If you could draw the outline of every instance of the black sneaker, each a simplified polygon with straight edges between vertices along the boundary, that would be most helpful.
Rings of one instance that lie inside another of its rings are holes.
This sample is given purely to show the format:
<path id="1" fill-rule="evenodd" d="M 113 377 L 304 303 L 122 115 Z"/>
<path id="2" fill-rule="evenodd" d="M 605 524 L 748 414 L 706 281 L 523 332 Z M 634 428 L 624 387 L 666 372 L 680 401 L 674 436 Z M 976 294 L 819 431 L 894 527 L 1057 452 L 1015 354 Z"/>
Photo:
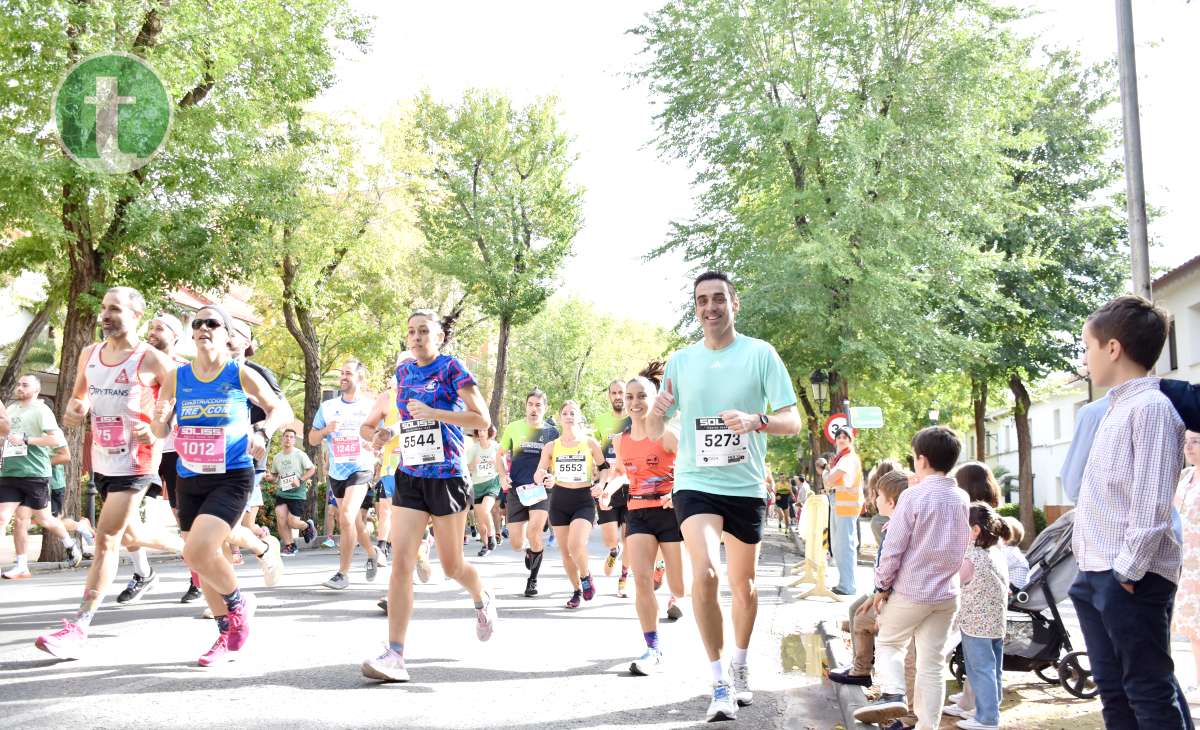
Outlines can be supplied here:
<path id="1" fill-rule="evenodd" d="M 145 593 L 158 582 L 158 578 L 157 573 L 151 568 L 150 575 L 144 578 L 135 572 L 123 591 L 118 596 L 116 601 L 120 604 L 126 604 L 135 603 L 140 600 Z"/>
<path id="2" fill-rule="evenodd" d="M 487 544 L 487 549 L 490 551 L 495 550 L 497 544 L 494 537 L 489 537 Z"/>
<path id="3" fill-rule="evenodd" d="M 902 717 L 908 713 L 908 707 L 903 694 L 885 694 L 881 695 L 879 699 L 855 710 L 853 714 L 855 719 L 861 722 L 879 724 Z"/>
<path id="4" fill-rule="evenodd" d="M 378 601 L 377 606 L 386 614 L 388 610 L 388 605 L 387 598 L 383 598 Z"/>
<path id="5" fill-rule="evenodd" d="M 281 549 L 281 555 L 286 556 L 294 556 L 298 554 L 298 550 L 297 546 L 293 543 L 285 546 Z"/>
<path id="6" fill-rule="evenodd" d="M 537 580 L 533 578 L 529 578 L 524 592 L 524 597 L 532 597 L 538 595 L 537 584 Z"/>
<path id="7" fill-rule="evenodd" d="M 479 557 L 483 557 L 487 556 L 490 552 L 489 547 L 485 546 L 478 551 L 477 556 Z"/>
<path id="8" fill-rule="evenodd" d="M 848 668 L 846 671 L 830 671 L 828 675 L 831 681 L 841 684 L 868 687 L 872 685 L 872 679 L 870 675 L 858 675 L 852 674 Z"/>
<path id="9" fill-rule="evenodd" d="M 301 534 L 302 537 L 308 545 L 314 542 L 317 535 L 314 521 L 311 519 L 306 520 L 306 525 Z"/>
<path id="10" fill-rule="evenodd" d="M 470 525 L 470 537 L 473 538 L 477 537 L 477 530 L 475 525 Z"/>
<path id="11" fill-rule="evenodd" d="M 201 597 L 202 594 L 200 590 L 197 586 L 189 584 L 189 586 L 187 590 L 180 599 L 180 603 L 189 603 Z"/>

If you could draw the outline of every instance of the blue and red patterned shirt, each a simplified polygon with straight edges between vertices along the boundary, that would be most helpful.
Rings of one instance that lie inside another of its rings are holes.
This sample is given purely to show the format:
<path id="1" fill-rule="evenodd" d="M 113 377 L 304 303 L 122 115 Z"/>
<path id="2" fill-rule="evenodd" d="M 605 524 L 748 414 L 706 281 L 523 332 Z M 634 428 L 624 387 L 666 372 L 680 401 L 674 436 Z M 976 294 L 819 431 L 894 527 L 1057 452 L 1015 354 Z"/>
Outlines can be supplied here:
<path id="1" fill-rule="evenodd" d="M 407 408 L 408 401 L 416 400 L 436 409 L 462 412 L 466 407 L 459 393 L 462 388 L 477 384 L 474 377 L 459 359 L 443 354 L 424 367 L 411 360 L 403 363 L 396 369 L 397 391 L 397 406 L 402 422 L 414 420 Z M 462 428 L 439 421 L 444 458 L 438 462 L 411 465 L 402 463 L 399 469 L 412 476 L 437 479 L 465 478 L 467 474 L 463 457 L 465 444 Z"/>

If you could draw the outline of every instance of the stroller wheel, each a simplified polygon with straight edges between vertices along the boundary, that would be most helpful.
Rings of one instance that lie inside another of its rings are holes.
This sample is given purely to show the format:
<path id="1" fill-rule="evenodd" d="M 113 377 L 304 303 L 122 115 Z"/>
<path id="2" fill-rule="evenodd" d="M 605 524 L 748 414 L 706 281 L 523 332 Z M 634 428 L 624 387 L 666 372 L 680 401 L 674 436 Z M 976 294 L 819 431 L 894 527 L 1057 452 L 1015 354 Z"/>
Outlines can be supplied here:
<path id="1" fill-rule="evenodd" d="M 1052 685 L 1057 685 L 1061 684 L 1060 677 L 1057 672 L 1057 665 L 1052 663 L 1033 670 L 1037 676 L 1044 681 Z"/>
<path id="2" fill-rule="evenodd" d="M 1091 699 L 1098 695 L 1098 688 L 1093 678 L 1086 652 L 1071 652 L 1063 657 L 1059 663 L 1057 669 L 1060 679 L 1061 686 L 1074 696 L 1081 699 Z"/>

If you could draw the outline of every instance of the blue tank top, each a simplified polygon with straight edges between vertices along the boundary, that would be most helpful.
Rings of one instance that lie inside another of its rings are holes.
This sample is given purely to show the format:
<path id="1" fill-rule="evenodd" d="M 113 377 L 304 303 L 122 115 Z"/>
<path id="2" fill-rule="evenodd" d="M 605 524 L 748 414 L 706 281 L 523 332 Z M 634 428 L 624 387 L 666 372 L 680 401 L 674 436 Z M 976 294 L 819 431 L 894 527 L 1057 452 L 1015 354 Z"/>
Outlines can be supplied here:
<path id="1" fill-rule="evenodd" d="M 240 381 L 240 365 L 231 359 L 212 381 L 203 381 L 196 377 L 191 364 L 180 366 L 176 372 L 176 395 L 175 414 L 178 430 L 176 437 L 177 473 L 181 478 L 224 473 L 231 470 L 254 467 L 248 451 L 250 428 L 249 403 Z"/>

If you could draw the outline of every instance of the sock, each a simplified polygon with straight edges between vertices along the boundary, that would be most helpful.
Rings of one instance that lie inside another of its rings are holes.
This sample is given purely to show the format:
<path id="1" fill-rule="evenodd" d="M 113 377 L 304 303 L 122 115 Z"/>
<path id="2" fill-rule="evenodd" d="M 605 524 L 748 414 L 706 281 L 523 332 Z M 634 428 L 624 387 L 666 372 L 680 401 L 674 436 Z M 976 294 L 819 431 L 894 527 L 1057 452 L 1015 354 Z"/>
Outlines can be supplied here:
<path id="1" fill-rule="evenodd" d="M 620 576 L 622 579 L 627 578 L 629 571 L 628 567 L 622 566 L 621 576 Z"/>
<path id="2" fill-rule="evenodd" d="M 619 553 L 618 552 L 618 548 L 615 548 L 615 547 L 610 549 L 609 553 L 611 557 L 617 557 Z"/>
<path id="3" fill-rule="evenodd" d="M 103 597 L 99 591 L 85 589 L 85 593 L 75 619 L 75 624 L 86 630 L 89 626 Z"/>
<path id="4" fill-rule="evenodd" d="M 538 552 L 531 552 L 531 559 L 530 578 L 536 580 L 541 567 L 544 551 L 540 551 Z"/>
<path id="5" fill-rule="evenodd" d="M 20 569 L 27 569 L 27 555 L 22 554 L 22 555 L 17 556 L 16 561 L 15 568 L 19 570 Z"/>
<path id="6" fill-rule="evenodd" d="M 724 673 L 722 667 L 721 661 L 719 660 L 711 662 L 711 669 L 714 683 L 718 682 L 725 681 Z"/>
<path id="7" fill-rule="evenodd" d="M 228 610 L 231 612 L 238 610 L 243 606 L 244 602 L 239 589 L 235 588 L 232 593 L 228 594 L 222 596 L 226 604 Z"/>
<path id="8" fill-rule="evenodd" d="M 72 549 L 76 545 L 75 540 L 68 535 L 60 540 L 64 547 L 68 550 Z"/>
<path id="9" fill-rule="evenodd" d="M 745 665 L 747 662 L 748 649 L 738 648 L 735 645 L 735 650 L 732 659 L 732 663 L 741 665 Z"/>
<path id="10" fill-rule="evenodd" d="M 214 617 L 216 622 L 220 633 L 227 633 L 229 630 L 229 620 L 227 615 Z"/>
<path id="11" fill-rule="evenodd" d="M 134 551 L 130 551 L 129 554 L 133 562 L 134 569 L 134 573 L 143 577 L 147 577 L 150 573 L 150 565 L 145 549 L 139 549 Z"/>
<path id="12" fill-rule="evenodd" d="M 403 656 L 404 647 L 403 643 L 389 641 L 388 646 L 390 650 L 401 656 Z"/>
<path id="13" fill-rule="evenodd" d="M 658 651 L 659 649 L 659 640 L 657 631 L 651 631 L 649 632 L 644 632 L 644 636 L 647 646 L 651 649 Z"/>
<path id="14" fill-rule="evenodd" d="M 581 578 L 581 585 L 584 590 L 591 586 L 592 578 L 590 574 Z"/>
<path id="15" fill-rule="evenodd" d="M 190 582 L 193 587 L 200 588 L 200 576 L 194 571 L 190 571 Z"/>

